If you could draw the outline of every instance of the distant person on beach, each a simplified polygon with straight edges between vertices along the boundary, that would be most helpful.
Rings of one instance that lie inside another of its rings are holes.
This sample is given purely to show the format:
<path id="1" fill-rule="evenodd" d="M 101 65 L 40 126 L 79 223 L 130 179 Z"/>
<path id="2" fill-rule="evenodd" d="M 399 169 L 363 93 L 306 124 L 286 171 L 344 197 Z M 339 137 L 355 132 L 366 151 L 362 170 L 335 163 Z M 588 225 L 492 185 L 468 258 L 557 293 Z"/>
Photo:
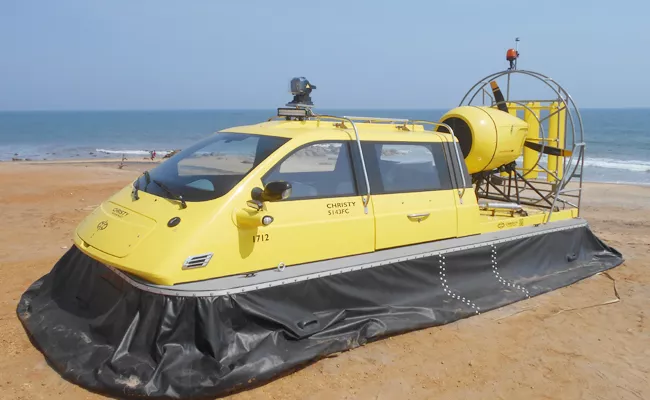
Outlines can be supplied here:
<path id="1" fill-rule="evenodd" d="M 127 159 L 123 153 L 122 156 L 120 164 L 118 166 L 119 169 L 122 169 L 124 166 L 124 161 L 127 160 Z"/>
<path id="2" fill-rule="evenodd" d="M 150 151 L 151 159 L 153 161 L 156 155 L 156 151 L 154 150 L 152 151 Z"/>

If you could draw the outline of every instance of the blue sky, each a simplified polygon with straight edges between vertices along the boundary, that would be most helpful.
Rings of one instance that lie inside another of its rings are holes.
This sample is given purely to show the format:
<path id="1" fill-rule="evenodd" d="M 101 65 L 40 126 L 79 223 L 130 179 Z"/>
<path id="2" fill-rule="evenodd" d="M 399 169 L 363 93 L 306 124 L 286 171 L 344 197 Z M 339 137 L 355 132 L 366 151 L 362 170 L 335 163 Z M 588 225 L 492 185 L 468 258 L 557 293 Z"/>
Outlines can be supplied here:
<path id="1" fill-rule="evenodd" d="M 487 74 L 506 68 L 505 51 L 521 36 L 519 67 L 545 73 L 563 84 L 581 107 L 649 107 L 650 36 L 649 1 L 495 1 L 426 0 L 416 1 L 323 1 L 121 0 L 99 1 L 77 0 L 0 0 L 0 110 L 162 109 L 273 108 L 289 101 L 288 82 L 292 76 L 305 76 L 318 87 L 312 97 L 321 108 L 446 108 L 456 105 L 470 86 Z"/>

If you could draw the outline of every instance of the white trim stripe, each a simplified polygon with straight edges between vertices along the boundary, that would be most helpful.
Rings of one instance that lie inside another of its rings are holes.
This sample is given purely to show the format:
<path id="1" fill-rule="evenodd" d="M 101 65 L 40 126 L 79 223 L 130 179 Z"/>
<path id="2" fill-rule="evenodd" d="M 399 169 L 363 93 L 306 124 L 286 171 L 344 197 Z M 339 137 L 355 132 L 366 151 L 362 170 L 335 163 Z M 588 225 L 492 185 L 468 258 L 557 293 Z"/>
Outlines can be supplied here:
<path id="1" fill-rule="evenodd" d="M 214 297 L 242 293 L 314 279 L 366 269 L 399 262 L 440 255 L 503 243 L 535 236 L 585 227 L 589 225 L 583 220 L 577 220 L 582 222 L 555 228 L 542 229 L 538 231 L 524 234 L 513 235 L 505 238 L 485 241 L 456 247 L 451 247 L 433 251 L 417 253 L 406 256 L 392 258 L 340 268 L 333 268 L 329 270 L 281 279 L 271 279 L 253 284 L 237 286 L 238 287 L 198 290 L 185 290 L 175 289 L 175 286 L 162 286 L 149 284 L 136 280 L 115 268 L 109 265 L 105 265 L 128 283 L 137 288 L 152 293 L 171 296 L 186 297 Z M 200 286 L 205 286 L 211 282 L 216 284 L 232 277 L 214 278 L 208 282 L 201 282 Z M 286 271 L 308 268 L 312 263 L 287 268 Z M 272 270 L 260 271 L 260 273 L 276 273 L 276 269 Z M 190 287 L 198 284 L 183 284 L 184 287 Z M 448 241 L 456 241 L 460 238 L 455 238 Z M 351 258 L 360 256 L 351 256 L 345 258 Z"/>

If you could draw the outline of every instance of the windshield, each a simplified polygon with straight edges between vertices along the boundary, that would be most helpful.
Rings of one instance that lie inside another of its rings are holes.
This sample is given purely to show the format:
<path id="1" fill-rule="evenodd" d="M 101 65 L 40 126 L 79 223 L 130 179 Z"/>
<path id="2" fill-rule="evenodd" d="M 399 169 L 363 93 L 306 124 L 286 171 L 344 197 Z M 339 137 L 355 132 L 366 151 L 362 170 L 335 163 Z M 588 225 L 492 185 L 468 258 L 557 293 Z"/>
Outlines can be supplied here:
<path id="1" fill-rule="evenodd" d="M 140 176 L 135 183 L 139 190 L 161 197 L 173 199 L 179 196 L 188 201 L 202 201 L 211 200 L 222 196 L 228 192 L 250 171 L 286 142 L 288 138 L 236 133 L 218 133 L 185 149 L 164 162 L 144 175 Z"/>

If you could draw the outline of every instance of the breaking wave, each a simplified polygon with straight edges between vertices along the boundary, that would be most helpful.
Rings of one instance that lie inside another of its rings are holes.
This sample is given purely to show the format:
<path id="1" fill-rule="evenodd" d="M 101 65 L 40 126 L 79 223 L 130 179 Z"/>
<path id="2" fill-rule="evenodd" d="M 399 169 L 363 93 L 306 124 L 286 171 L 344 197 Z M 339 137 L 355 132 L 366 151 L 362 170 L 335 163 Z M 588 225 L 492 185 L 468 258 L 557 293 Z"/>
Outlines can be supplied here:
<path id="1" fill-rule="evenodd" d="M 163 156 L 171 152 L 168 150 L 158 150 L 154 149 L 150 150 L 114 150 L 100 149 L 96 149 L 96 152 L 101 153 L 108 154 L 123 155 L 121 154 L 128 155 L 138 155 L 149 156 L 151 151 L 155 151 L 157 156 Z"/>
<path id="2" fill-rule="evenodd" d="M 650 172 L 650 161 L 630 160 L 620 160 L 604 158 L 585 158 L 584 163 L 585 167 L 593 167 L 624 170 L 638 172 Z"/>
<path id="3" fill-rule="evenodd" d="M 600 168 L 621 170 L 635 172 L 650 172 L 650 161 L 634 160 L 628 160 L 604 158 L 592 158 L 586 157 L 584 163 L 585 168 L 594 167 Z M 547 155 L 541 155 L 540 163 L 545 166 L 547 165 L 548 159 Z M 523 162 L 523 157 L 519 157 L 516 161 L 519 166 L 521 166 Z"/>

